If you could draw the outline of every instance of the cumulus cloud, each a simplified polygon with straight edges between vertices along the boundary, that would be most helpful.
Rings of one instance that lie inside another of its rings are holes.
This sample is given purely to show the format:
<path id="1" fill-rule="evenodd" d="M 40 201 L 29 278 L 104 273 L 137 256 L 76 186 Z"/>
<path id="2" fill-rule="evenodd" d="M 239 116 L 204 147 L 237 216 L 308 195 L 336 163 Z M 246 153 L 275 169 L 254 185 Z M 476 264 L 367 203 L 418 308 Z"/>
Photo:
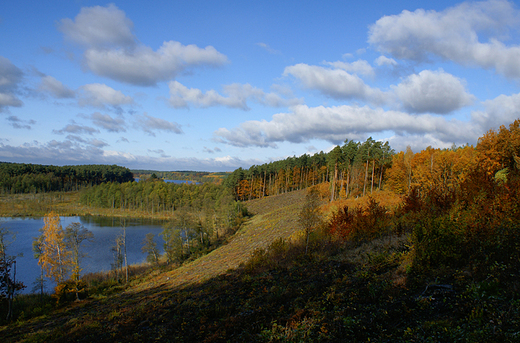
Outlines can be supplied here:
<path id="1" fill-rule="evenodd" d="M 38 87 L 38 90 L 49 94 L 55 98 L 60 99 L 75 98 L 75 92 L 53 77 L 46 75 L 41 78 L 41 81 Z"/>
<path id="2" fill-rule="evenodd" d="M 373 109 L 367 106 L 360 107 L 347 105 L 330 107 L 310 107 L 302 105 L 294 107 L 292 113 L 281 113 L 274 115 L 271 121 L 248 121 L 233 129 L 219 128 L 214 134 L 215 140 L 224 143 L 240 147 L 256 146 L 277 148 L 277 143 L 284 142 L 300 143 L 315 139 L 325 140 L 337 145 L 347 138 L 356 140 L 365 139 L 368 135 L 393 130 L 397 135 L 414 134 L 433 134 L 441 141 L 452 141 L 454 136 L 459 141 L 463 143 L 476 140 L 481 131 L 478 126 L 427 114 L 423 115 L 413 115 L 398 111 L 386 111 L 380 108 Z M 465 130 L 461 132 L 460 127 L 464 124 Z"/>
<path id="3" fill-rule="evenodd" d="M 125 13 L 119 9 L 112 3 L 106 7 L 97 6 L 88 8 L 86 7 L 82 8 L 79 14 L 75 17 L 74 21 L 68 18 L 61 20 L 58 25 L 58 29 L 70 40 L 88 47 L 101 48 L 108 48 L 113 46 L 124 47 L 130 47 L 134 45 L 136 40 L 132 32 L 133 28 L 133 22 L 127 18 Z"/>
<path id="4" fill-rule="evenodd" d="M 490 100 L 484 101 L 483 104 L 485 108 L 485 111 L 476 111 L 472 113 L 472 119 L 482 127 L 484 131 L 491 129 L 497 129 L 502 125 L 513 122 L 515 120 L 520 118 L 520 93 L 518 94 L 514 94 L 510 96 L 502 95 Z"/>
<path id="5" fill-rule="evenodd" d="M 81 106 L 90 106 L 102 108 L 106 106 L 112 106 L 117 107 L 123 105 L 129 105 L 134 103 L 132 97 L 124 95 L 121 91 L 118 91 L 104 84 L 94 83 L 96 84 L 88 84 L 83 86 L 79 88 L 78 93 L 78 104 Z"/>
<path id="6" fill-rule="evenodd" d="M 6 58 L 0 55 L 0 112 L 6 111 L 8 107 L 21 107 L 23 104 L 21 100 L 17 97 L 17 95 L 23 76 L 23 72 Z"/>
<path id="7" fill-rule="evenodd" d="M 365 60 L 359 60 L 351 63 L 347 62 L 338 61 L 334 62 L 325 62 L 325 64 L 329 65 L 337 69 L 341 69 L 354 74 L 368 76 L 373 77 L 375 74 L 373 67 Z"/>
<path id="8" fill-rule="evenodd" d="M 166 41 L 156 52 L 147 46 L 140 44 L 132 32 L 133 26 L 132 21 L 126 18 L 126 14 L 113 5 L 106 7 L 99 7 L 83 8 L 74 21 L 70 19 L 64 19 L 60 22 L 59 29 L 67 38 L 85 47 L 84 58 L 84 65 L 95 74 L 113 79 L 121 82 L 145 86 L 153 86 L 159 82 L 173 79 L 179 74 L 193 67 L 204 66 L 221 66 L 227 62 L 227 57 L 211 46 L 200 48 L 194 45 L 185 45 L 175 41 Z"/>
<path id="9" fill-rule="evenodd" d="M 182 134 L 183 132 L 180 125 L 174 122 L 170 122 L 163 119 L 154 117 L 149 115 L 145 113 L 141 116 L 138 117 L 138 121 L 136 127 L 142 130 L 152 136 L 155 136 L 155 131 L 164 131 L 173 133 L 178 134 Z"/>
<path id="10" fill-rule="evenodd" d="M 121 117 L 114 118 L 107 114 L 102 114 L 99 112 L 94 112 L 90 117 L 94 125 L 98 127 L 102 128 L 110 132 L 126 132 L 126 125 L 124 119 Z"/>
<path id="11" fill-rule="evenodd" d="M 424 113 L 447 114 L 472 104 L 475 99 L 466 89 L 463 80 L 441 70 L 437 71 L 424 70 L 417 74 L 408 75 L 400 84 L 391 86 L 389 92 L 368 86 L 359 76 L 348 73 L 347 70 L 354 70 L 352 64 L 341 62 L 325 62 L 336 69 L 330 69 L 318 66 L 312 66 L 305 64 L 299 64 L 285 68 L 284 75 L 291 75 L 299 79 L 305 88 L 317 90 L 327 96 L 340 100 L 357 100 L 380 106 L 388 105 L 397 108 L 402 107 L 406 112 L 417 113 Z M 364 60 L 357 69 L 364 70 L 366 75 L 374 71 Z M 381 59 L 380 63 L 392 63 L 387 59 Z"/>
<path id="12" fill-rule="evenodd" d="M 381 104 L 387 101 L 387 94 L 378 89 L 371 88 L 370 86 L 366 85 L 364 81 L 356 75 L 351 74 L 342 69 L 330 69 L 318 66 L 313 66 L 305 64 L 297 64 L 297 65 L 286 67 L 284 71 L 284 76 L 291 75 L 298 79 L 307 89 L 316 89 L 325 95 L 333 98 L 342 100 L 353 99 L 357 99 L 367 101 L 376 104 Z"/>
<path id="13" fill-rule="evenodd" d="M 471 104 L 476 98 L 467 92 L 462 81 L 454 76 L 441 70 L 437 71 L 424 70 L 419 73 L 408 76 L 403 82 L 396 86 L 392 86 L 393 91 L 401 102 L 406 111 L 414 113 L 429 113 L 446 114 L 454 111 Z"/>
<path id="14" fill-rule="evenodd" d="M 223 91 L 226 96 L 221 95 L 214 90 L 210 90 L 205 93 L 198 89 L 192 88 L 188 88 L 177 81 L 173 81 L 169 83 L 170 95 L 169 104 L 176 108 L 180 108 L 187 107 L 191 104 L 196 107 L 201 107 L 205 108 L 215 106 L 223 106 L 231 108 L 238 108 L 244 110 L 250 110 L 246 102 L 251 101 L 264 105 L 275 107 L 295 105 L 301 100 L 293 99 L 285 99 L 274 93 L 266 93 L 261 89 L 254 87 L 249 84 L 233 84 L 223 86 Z"/>
<path id="15" fill-rule="evenodd" d="M 413 12 L 404 11 L 398 15 L 384 16 L 371 26 L 369 32 L 369 42 L 381 52 L 389 54 L 399 59 L 405 59 L 420 62 L 428 61 L 435 56 L 467 66 L 476 66 L 488 69 L 494 68 L 497 72 L 509 77 L 520 78 L 520 46 L 507 46 L 503 41 L 510 29 L 517 29 L 520 22 L 519 11 L 513 3 L 503 0 L 493 0 L 478 2 L 466 2 L 441 12 L 419 9 Z"/>
<path id="16" fill-rule="evenodd" d="M 399 64 L 393 59 L 385 56 L 379 56 L 375 61 L 375 63 L 379 66 L 387 65 L 391 66 L 395 66 Z"/>

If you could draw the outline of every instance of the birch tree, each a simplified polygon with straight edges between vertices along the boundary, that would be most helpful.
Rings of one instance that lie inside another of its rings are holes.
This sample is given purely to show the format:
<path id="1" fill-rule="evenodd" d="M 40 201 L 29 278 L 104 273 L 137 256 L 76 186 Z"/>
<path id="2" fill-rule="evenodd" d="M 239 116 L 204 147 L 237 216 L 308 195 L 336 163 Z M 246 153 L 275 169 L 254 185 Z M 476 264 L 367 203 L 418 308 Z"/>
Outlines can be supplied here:
<path id="1" fill-rule="evenodd" d="M 44 226 L 41 230 L 42 234 L 42 252 L 39 256 L 38 263 L 45 272 L 46 277 L 53 279 L 58 284 L 62 283 L 66 278 L 69 272 L 71 265 L 70 253 L 67 249 L 64 237 L 64 231 L 60 223 L 60 217 L 54 212 L 52 211 L 44 217 Z"/>
<path id="2" fill-rule="evenodd" d="M 72 273 L 71 278 L 75 285 L 76 300 L 79 300 L 79 294 L 80 274 L 82 269 L 80 263 L 81 258 L 88 256 L 83 253 L 81 253 L 80 249 L 84 241 L 92 241 L 94 237 L 93 233 L 84 227 L 79 223 L 75 222 L 67 226 L 64 235 L 66 246 L 69 250 L 71 259 Z"/>

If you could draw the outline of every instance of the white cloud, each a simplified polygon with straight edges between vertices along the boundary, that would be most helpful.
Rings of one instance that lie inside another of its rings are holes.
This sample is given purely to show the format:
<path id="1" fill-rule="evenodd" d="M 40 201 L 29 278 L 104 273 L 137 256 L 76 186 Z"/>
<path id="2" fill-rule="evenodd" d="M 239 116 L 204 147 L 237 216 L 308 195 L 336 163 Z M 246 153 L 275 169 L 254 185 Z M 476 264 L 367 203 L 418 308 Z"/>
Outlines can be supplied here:
<path id="1" fill-rule="evenodd" d="M 96 129 L 91 127 L 77 124 L 73 122 L 73 123 L 66 125 L 63 129 L 57 130 L 53 130 L 53 133 L 58 134 L 63 134 L 67 133 L 72 134 L 80 134 L 85 133 L 91 135 L 94 133 L 98 133 L 100 131 Z"/>
<path id="2" fill-rule="evenodd" d="M 271 48 L 268 44 L 264 43 L 259 42 L 261 43 L 256 43 L 256 44 L 264 49 L 268 52 L 272 54 L 279 55 L 281 54 L 281 52 L 272 48 Z"/>
<path id="3" fill-rule="evenodd" d="M 126 132 L 125 123 L 122 117 L 113 118 L 107 114 L 102 114 L 98 112 L 94 112 L 90 117 L 95 125 L 104 129 L 110 132 Z"/>
<path id="4" fill-rule="evenodd" d="M 37 90 L 48 93 L 55 98 L 62 99 L 71 98 L 75 98 L 75 92 L 63 84 L 52 76 L 43 76 Z"/>
<path id="5" fill-rule="evenodd" d="M 118 91 L 104 84 L 94 83 L 96 84 L 88 84 L 83 86 L 79 88 L 78 95 L 78 104 L 81 106 L 90 106 L 102 108 L 106 106 L 114 106 L 129 105 L 134 103 L 132 97 L 124 95 L 121 91 Z"/>
<path id="6" fill-rule="evenodd" d="M 388 95 L 378 89 L 372 88 L 365 84 L 363 80 L 356 75 L 350 74 L 344 70 L 340 69 L 329 69 L 317 66 L 312 66 L 305 64 L 297 64 L 297 65 L 286 67 L 284 71 L 284 76 L 291 75 L 295 77 L 301 81 L 305 88 L 318 90 L 325 95 L 337 99 L 355 99 L 364 100 L 376 104 L 381 104 L 387 101 Z"/>
<path id="7" fill-rule="evenodd" d="M 70 19 L 63 19 L 59 27 L 66 37 L 77 43 L 82 44 L 86 49 L 84 53 L 84 65 L 95 74 L 113 79 L 121 82 L 145 86 L 153 86 L 158 82 L 174 79 L 178 74 L 197 66 L 219 66 L 227 63 L 227 57 L 219 52 L 213 47 L 200 48 L 194 45 L 184 45 L 175 41 L 166 41 L 156 52 L 147 46 L 140 44 L 132 32 L 133 25 L 123 12 L 113 5 L 102 7 L 83 8 L 74 21 Z"/>
<path id="8" fill-rule="evenodd" d="M 173 81 L 169 83 L 170 95 L 169 104 L 176 108 L 188 107 L 190 102 L 194 107 L 201 107 L 205 108 L 215 106 L 223 106 L 231 108 L 238 108 L 244 110 L 250 110 L 246 102 L 251 101 L 264 105 L 275 107 L 294 105 L 300 102 L 300 100 L 294 99 L 285 99 L 274 93 L 266 93 L 262 90 L 247 84 L 233 84 L 223 86 L 224 93 L 228 96 L 222 96 L 214 90 L 210 90 L 204 93 L 200 89 L 188 88 L 177 81 Z"/>
<path id="9" fill-rule="evenodd" d="M 337 69 L 341 69 L 355 74 L 373 77 L 375 74 L 373 67 L 365 60 L 358 60 L 352 63 L 339 61 L 333 62 L 325 62 L 326 65 L 329 65 Z"/>
<path id="10" fill-rule="evenodd" d="M 467 92 L 461 80 L 450 74 L 440 71 L 423 70 L 418 74 L 409 75 L 403 82 L 396 86 L 392 86 L 393 91 L 402 103 L 403 107 L 409 112 L 416 113 L 429 113 L 446 114 L 471 104 L 476 98 Z"/>
<path id="11" fill-rule="evenodd" d="M 152 86 L 161 81 L 165 81 L 173 79 L 180 73 L 192 67 L 199 66 L 220 66 L 227 62 L 227 58 L 211 46 L 201 49 L 194 45 L 186 46 L 174 41 L 165 42 L 155 53 L 150 47 L 140 46 L 131 52 L 119 49 L 107 50 L 102 50 L 90 49 L 85 52 L 85 62 L 89 69 L 98 75 L 107 77 L 121 82 L 145 86 Z"/>
<path id="12" fill-rule="evenodd" d="M 520 119 L 520 93 L 518 94 L 514 94 L 510 96 L 502 95 L 499 96 L 494 99 L 488 100 L 482 103 L 485 107 L 486 111 L 476 111 L 472 113 L 472 119 L 480 125 L 484 131 L 491 129 L 497 129 L 501 126 L 512 122 L 517 119 Z"/>
<path id="13" fill-rule="evenodd" d="M 391 130 L 399 135 L 432 134 L 440 140 L 450 142 L 456 137 L 457 141 L 463 143 L 475 141 L 480 134 L 480 128 L 476 125 L 455 120 L 447 120 L 441 117 L 430 115 L 412 115 L 397 111 L 386 111 L 380 108 L 372 109 L 367 106 L 361 107 L 347 105 L 331 107 L 310 107 L 301 105 L 294 107 L 292 113 L 281 113 L 274 115 L 271 121 L 248 121 L 233 129 L 219 128 L 214 134 L 215 140 L 224 143 L 240 147 L 256 146 L 261 147 L 277 147 L 277 143 L 284 142 L 300 143 L 315 139 L 325 140 L 337 144 L 347 139 L 364 139 L 373 133 L 380 133 Z M 465 129 L 462 133 L 460 129 L 463 124 Z"/>
<path id="14" fill-rule="evenodd" d="M 178 134 L 182 134 L 183 132 L 180 125 L 174 122 L 170 122 L 163 119 L 154 117 L 149 115 L 145 113 L 144 115 L 138 117 L 138 121 L 136 127 L 142 130 L 152 136 L 156 136 L 154 131 L 163 131 L 170 132 Z"/>
<path id="15" fill-rule="evenodd" d="M 105 7 L 97 6 L 88 8 L 88 7 L 82 8 L 79 14 L 75 17 L 74 21 L 68 18 L 61 20 L 57 28 L 69 39 L 74 42 L 88 47 L 101 48 L 106 48 L 114 46 L 121 47 L 130 47 L 134 45 L 136 40 L 132 32 L 133 28 L 133 24 L 131 20 L 126 17 L 125 13 L 117 8 L 113 3 Z"/>
<path id="16" fill-rule="evenodd" d="M 0 112 L 6 111 L 8 107 L 21 107 L 23 104 L 21 100 L 17 97 L 19 86 L 22 82 L 23 72 L 6 58 L 0 55 Z"/>
<path id="17" fill-rule="evenodd" d="M 497 72 L 509 77 L 520 78 L 520 46 L 507 46 L 502 41 L 510 29 L 517 29 L 520 22 L 520 15 L 514 3 L 503 0 L 492 0 L 479 2 L 466 2 L 439 12 L 419 9 L 414 12 L 404 11 L 398 15 L 384 16 L 369 28 L 369 42 L 382 52 L 390 54 L 399 59 L 406 59 L 418 62 L 428 61 L 431 57 L 435 56 L 468 66 L 477 66 L 487 69 L 494 68 Z M 485 42 L 480 41 L 488 38 Z"/>
<path id="18" fill-rule="evenodd" d="M 88 141 L 84 143 L 72 140 L 68 140 L 61 142 L 55 140 L 42 144 L 37 142 L 29 143 L 19 146 L 6 145 L 0 142 L 0 160 L 23 163 L 31 163 L 49 165 L 100 164 L 114 164 L 123 165 L 132 169 L 149 169 L 151 165 L 160 170 L 183 170 L 206 171 L 232 171 L 240 167 L 247 168 L 253 164 L 258 165 L 267 162 L 257 159 L 242 159 L 230 156 L 207 159 L 143 156 L 137 155 L 125 152 L 110 150 L 104 150 L 89 143 L 105 146 L 103 142 Z"/>
<path id="19" fill-rule="evenodd" d="M 398 64 L 394 59 L 386 57 L 387 56 L 379 56 L 375 61 L 375 63 L 379 66 L 387 65 L 394 66 L 398 65 Z"/>
<path id="20" fill-rule="evenodd" d="M 418 152 L 429 146 L 442 149 L 449 148 L 456 142 L 447 140 L 444 141 L 436 137 L 435 134 L 427 133 L 429 134 L 416 134 L 400 135 L 396 135 L 383 139 L 384 141 L 388 141 L 391 147 L 396 151 L 405 151 L 409 145 L 414 152 Z M 458 145 L 462 145 L 469 142 L 458 141 Z"/>

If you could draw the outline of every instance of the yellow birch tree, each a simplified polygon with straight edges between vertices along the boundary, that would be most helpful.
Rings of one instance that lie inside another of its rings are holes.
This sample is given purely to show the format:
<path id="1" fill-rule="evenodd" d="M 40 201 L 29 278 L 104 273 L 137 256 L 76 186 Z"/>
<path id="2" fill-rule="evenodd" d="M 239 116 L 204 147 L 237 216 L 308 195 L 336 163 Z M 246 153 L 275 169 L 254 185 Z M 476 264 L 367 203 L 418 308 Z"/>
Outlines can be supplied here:
<path id="1" fill-rule="evenodd" d="M 42 251 L 38 259 L 38 263 L 45 272 L 47 278 L 51 278 L 58 284 L 62 283 L 65 280 L 71 265 L 70 253 L 66 248 L 63 229 L 60 223 L 60 217 L 54 212 L 52 211 L 44 217 L 44 226 L 41 230 L 42 234 L 42 241 L 41 243 Z"/>

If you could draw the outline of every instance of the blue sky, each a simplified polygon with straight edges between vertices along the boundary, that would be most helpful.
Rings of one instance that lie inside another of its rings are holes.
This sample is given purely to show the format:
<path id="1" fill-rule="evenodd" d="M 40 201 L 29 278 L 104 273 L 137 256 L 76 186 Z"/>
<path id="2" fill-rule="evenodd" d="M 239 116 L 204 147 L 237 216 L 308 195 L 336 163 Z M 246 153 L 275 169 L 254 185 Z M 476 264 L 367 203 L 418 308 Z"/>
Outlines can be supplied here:
<path id="1" fill-rule="evenodd" d="M 84 164 L 117 164 L 131 168 L 167 170 L 230 171 L 302 154 L 329 150 L 346 139 L 363 141 L 368 137 L 389 142 L 397 152 L 409 145 L 415 152 L 430 146 L 442 148 L 469 143 L 475 145 L 482 134 L 520 118 L 520 8 L 517 3 L 506 1 L 459 2 L 449 1 L 258 1 L 156 1 L 152 2 L 46 1 L 5 0 L 0 6 L 0 161 L 61 165 Z"/>

